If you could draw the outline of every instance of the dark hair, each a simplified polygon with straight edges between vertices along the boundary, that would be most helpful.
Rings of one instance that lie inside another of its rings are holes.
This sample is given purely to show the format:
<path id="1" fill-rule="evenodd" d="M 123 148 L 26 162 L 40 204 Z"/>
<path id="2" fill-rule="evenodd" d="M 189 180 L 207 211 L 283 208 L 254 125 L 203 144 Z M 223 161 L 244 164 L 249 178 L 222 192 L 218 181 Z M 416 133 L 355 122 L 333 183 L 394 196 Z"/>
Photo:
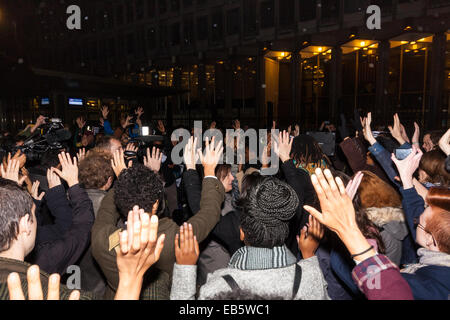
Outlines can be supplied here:
<path id="1" fill-rule="evenodd" d="M 0 179 L 0 252 L 2 252 L 10 249 L 11 244 L 17 237 L 19 230 L 19 223 L 21 218 L 28 214 L 30 215 L 30 221 L 33 221 L 32 211 L 33 201 L 29 193 L 21 188 L 17 183 L 1 178 Z"/>
<path id="2" fill-rule="evenodd" d="M 58 156 L 62 151 L 63 150 L 48 150 L 47 152 L 43 153 L 42 157 L 40 160 L 40 165 L 45 168 L 48 169 L 52 168 L 50 167 L 54 167 L 56 168 L 60 163 Z"/>
<path id="3" fill-rule="evenodd" d="M 241 226 L 245 235 L 245 244 L 256 247 L 272 248 L 278 246 L 282 246 L 285 242 L 289 233 L 289 220 L 294 216 L 299 204 L 299 200 L 294 190 L 286 183 L 272 177 L 267 177 L 250 188 L 247 196 L 244 201 L 241 217 Z"/>
<path id="4" fill-rule="evenodd" d="M 145 210 L 145 212 L 151 213 L 154 203 L 159 199 L 159 207 L 158 216 L 163 211 L 164 205 L 164 200 L 163 183 L 159 177 L 153 171 L 142 164 L 138 163 L 129 168 L 122 171 L 117 180 L 114 187 L 114 197 L 116 206 L 121 214 L 125 217 L 127 217 L 129 211 L 136 205 Z"/>
<path id="5" fill-rule="evenodd" d="M 429 182 L 436 184 L 441 184 L 447 186 L 450 184 L 450 174 L 446 171 L 445 166 L 445 162 L 446 158 L 443 152 L 440 150 L 435 149 L 424 153 L 420 161 L 419 165 L 419 169 L 423 170 L 429 177 Z"/>
<path id="6" fill-rule="evenodd" d="M 384 135 L 379 135 L 376 139 L 376 141 L 382 145 L 389 153 L 394 153 L 394 150 L 400 146 L 398 142 L 392 138 Z"/>
<path id="7" fill-rule="evenodd" d="M 89 189 L 99 189 L 106 185 L 110 177 L 114 177 L 114 172 L 111 166 L 111 161 L 112 157 L 106 153 L 99 153 L 91 151 L 79 164 L 79 177 L 80 183 L 84 188 Z"/>
<path id="8" fill-rule="evenodd" d="M 430 135 L 430 139 L 432 142 L 434 146 L 438 146 L 440 138 L 444 135 L 445 132 L 441 130 L 435 130 L 425 133 Z"/>
<path id="9" fill-rule="evenodd" d="M 325 155 L 320 147 L 314 138 L 308 135 L 301 134 L 294 138 L 293 141 L 291 154 L 294 160 L 300 163 L 305 165 L 312 164 L 320 164 L 322 160 L 325 160 L 328 165 L 332 164 L 326 155 Z"/>
<path id="10" fill-rule="evenodd" d="M 215 176 L 221 181 L 226 178 L 226 176 L 230 173 L 231 169 L 231 165 L 227 164 L 218 164 L 215 169 Z"/>

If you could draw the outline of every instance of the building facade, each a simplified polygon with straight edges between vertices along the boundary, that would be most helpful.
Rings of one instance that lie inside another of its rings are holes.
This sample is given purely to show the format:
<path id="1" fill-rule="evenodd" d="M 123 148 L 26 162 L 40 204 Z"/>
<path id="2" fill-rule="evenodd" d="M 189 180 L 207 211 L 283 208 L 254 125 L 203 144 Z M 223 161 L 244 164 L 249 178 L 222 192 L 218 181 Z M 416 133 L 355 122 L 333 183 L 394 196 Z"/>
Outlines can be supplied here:
<path id="1" fill-rule="evenodd" d="M 324 120 L 337 121 L 341 112 L 351 117 L 355 108 L 362 113 L 372 111 L 377 124 L 385 125 L 391 122 L 393 113 L 398 112 L 404 122 L 419 120 L 426 129 L 448 127 L 450 102 L 450 0 L 178 0 L 130 0 L 62 1 L 35 1 L 36 6 L 33 12 L 35 27 L 25 49 L 35 54 L 29 56 L 30 64 L 40 68 L 110 78 L 155 87 L 168 87 L 176 89 L 176 94 L 169 96 L 129 100 L 129 106 L 143 104 L 152 119 L 167 119 L 172 125 L 189 124 L 195 119 L 218 119 L 228 124 L 234 118 L 239 118 L 250 126 L 265 125 L 274 119 L 285 125 L 297 122 L 307 129 L 315 128 Z M 68 4 L 79 4 L 82 14 L 82 29 L 69 31 L 66 26 Z M 367 7 L 376 4 L 381 10 L 381 29 L 367 29 Z M 90 108 L 103 104 L 102 97 L 91 97 L 92 101 L 100 101 Z"/>

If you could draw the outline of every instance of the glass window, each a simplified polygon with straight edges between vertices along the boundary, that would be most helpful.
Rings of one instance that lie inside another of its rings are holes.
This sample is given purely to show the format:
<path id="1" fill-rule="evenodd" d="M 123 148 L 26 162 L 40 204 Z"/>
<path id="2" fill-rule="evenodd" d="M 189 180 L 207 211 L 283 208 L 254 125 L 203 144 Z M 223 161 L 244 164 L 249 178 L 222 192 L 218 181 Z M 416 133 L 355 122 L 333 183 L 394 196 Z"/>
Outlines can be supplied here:
<path id="1" fill-rule="evenodd" d="M 158 1 L 159 9 L 159 13 L 162 14 L 166 13 L 167 11 L 167 4 L 166 0 L 158 0 L 159 2 Z"/>
<path id="2" fill-rule="evenodd" d="M 327 23 L 337 22 L 339 17 L 339 5 L 340 1 L 338 0 L 322 0 L 321 13 L 322 17 L 321 15 L 322 22 L 329 22 Z"/>
<path id="3" fill-rule="evenodd" d="M 157 47 L 156 38 L 156 32 L 155 28 L 151 28 L 147 30 L 147 40 L 148 46 L 150 49 L 154 49 Z"/>
<path id="4" fill-rule="evenodd" d="M 123 18 L 124 20 L 123 11 L 123 5 L 120 5 L 116 7 L 116 17 L 117 25 L 122 25 L 124 21 Z"/>
<path id="5" fill-rule="evenodd" d="M 180 7 L 180 1 L 178 0 L 171 0 L 171 11 L 175 12 L 179 11 Z"/>
<path id="6" fill-rule="evenodd" d="M 207 16 L 205 16 L 197 18 L 197 34 L 198 40 L 206 40 L 208 37 L 208 20 Z"/>
<path id="7" fill-rule="evenodd" d="M 128 0 L 127 4 L 126 5 L 126 9 L 127 23 L 132 23 L 134 20 L 134 7 L 133 2 L 132 2 Z"/>
<path id="8" fill-rule="evenodd" d="M 167 26 L 165 25 L 160 25 L 159 33 L 160 45 L 161 48 L 167 48 L 168 46 L 168 33 Z"/>
<path id="9" fill-rule="evenodd" d="M 191 45 L 194 39 L 194 24 L 193 19 L 192 17 L 188 17 L 184 22 L 184 26 L 183 30 L 184 34 L 183 37 L 184 45 L 188 45 L 187 46 Z"/>
<path id="10" fill-rule="evenodd" d="M 274 1 L 272 0 L 267 0 L 262 2 L 261 3 L 260 13 L 261 15 L 261 26 L 262 28 L 266 28 L 273 27 L 274 25 Z"/>
<path id="11" fill-rule="evenodd" d="M 235 8 L 237 9 L 229 10 L 227 13 L 227 33 L 228 35 L 232 35 L 236 34 L 240 32 L 240 25 L 239 8 Z"/>
<path id="12" fill-rule="evenodd" d="M 171 45 L 179 45 L 180 41 L 180 24 L 178 23 L 174 23 L 176 24 L 172 24 L 171 29 Z"/>
<path id="13" fill-rule="evenodd" d="M 316 0 L 299 0 L 300 20 L 300 21 L 304 21 L 313 20 L 316 18 Z"/>
<path id="14" fill-rule="evenodd" d="M 256 25 L 256 14 L 255 9 L 257 6 L 257 1 L 255 0 L 244 0 L 244 6 L 243 10 L 244 18 L 244 32 L 245 36 L 250 36 L 255 35 L 257 30 Z"/>
<path id="15" fill-rule="evenodd" d="M 135 38 L 133 33 L 131 33 L 127 35 L 127 54 L 134 54 L 135 52 Z"/>
<path id="16" fill-rule="evenodd" d="M 153 17 L 155 16 L 156 6 L 155 0 L 147 0 L 147 8 L 148 16 L 152 18 Z"/>
<path id="17" fill-rule="evenodd" d="M 215 42 L 220 42 L 223 38 L 223 18 L 222 11 L 218 11 L 213 14 L 211 23 L 212 37 L 212 41 Z"/>
<path id="18" fill-rule="evenodd" d="M 367 8 L 367 0 L 345 0 L 344 3 L 344 12 L 347 13 L 353 13 L 358 12 L 365 11 L 365 8 Z"/>
<path id="19" fill-rule="evenodd" d="M 284 0 L 279 2 L 279 22 L 280 26 L 285 27 L 291 26 L 294 22 L 294 0 Z"/>
<path id="20" fill-rule="evenodd" d="M 144 17 L 144 0 L 137 0 L 136 3 L 136 19 L 139 20 L 143 19 Z"/>
<path id="21" fill-rule="evenodd" d="M 110 38 L 108 41 L 108 45 L 107 49 L 108 55 L 109 57 L 113 57 L 114 58 L 116 54 L 115 45 L 115 40 L 114 38 Z"/>
<path id="22" fill-rule="evenodd" d="M 183 0 L 183 5 L 184 7 L 188 7 L 192 6 L 193 2 L 193 0 Z"/>

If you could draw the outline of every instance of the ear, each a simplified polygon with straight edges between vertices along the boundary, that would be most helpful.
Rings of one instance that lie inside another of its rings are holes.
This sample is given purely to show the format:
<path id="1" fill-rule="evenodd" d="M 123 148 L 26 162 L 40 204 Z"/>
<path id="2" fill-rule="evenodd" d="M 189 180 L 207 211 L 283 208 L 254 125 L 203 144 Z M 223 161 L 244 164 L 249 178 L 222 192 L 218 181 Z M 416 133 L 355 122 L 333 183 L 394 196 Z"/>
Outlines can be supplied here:
<path id="1" fill-rule="evenodd" d="M 107 190 L 111 188 L 113 182 L 113 178 L 114 177 L 110 176 L 107 181 L 106 186 L 105 184 L 105 189 Z"/>
<path id="2" fill-rule="evenodd" d="M 245 235 L 243 231 L 241 227 L 240 229 L 240 239 L 243 243 L 244 242 L 245 236 Z"/>
<path id="3" fill-rule="evenodd" d="M 19 235 L 23 233 L 25 233 L 26 236 L 30 235 L 31 231 L 31 223 L 30 216 L 31 215 L 27 214 L 21 218 L 19 222 Z"/>

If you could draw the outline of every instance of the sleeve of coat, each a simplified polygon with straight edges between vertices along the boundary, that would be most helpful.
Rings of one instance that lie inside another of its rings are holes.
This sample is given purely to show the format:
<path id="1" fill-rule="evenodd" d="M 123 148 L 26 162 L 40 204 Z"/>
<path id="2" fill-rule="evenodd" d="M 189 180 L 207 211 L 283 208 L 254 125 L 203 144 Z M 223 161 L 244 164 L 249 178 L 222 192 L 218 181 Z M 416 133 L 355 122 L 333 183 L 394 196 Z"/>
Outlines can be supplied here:
<path id="1" fill-rule="evenodd" d="M 223 185 L 217 178 L 208 177 L 203 179 L 203 182 L 201 194 L 200 209 L 193 217 L 188 220 L 188 223 L 192 224 L 194 233 L 196 236 L 198 241 L 200 242 L 204 240 L 212 230 L 218 222 L 220 218 L 221 206 L 224 200 L 224 193 L 225 193 Z"/>
<path id="2" fill-rule="evenodd" d="M 50 212 L 55 219 L 54 222 L 56 223 L 49 225 L 39 226 L 37 232 L 36 242 L 40 243 L 48 241 L 52 241 L 63 238 L 65 232 L 71 227 L 72 223 L 72 209 L 67 198 L 64 187 L 60 185 L 53 188 L 49 189 L 46 193 L 45 197 L 47 206 L 49 208 Z"/>
<path id="3" fill-rule="evenodd" d="M 202 192 L 202 188 L 199 176 L 196 170 L 190 169 L 183 173 L 184 184 L 185 188 L 186 195 L 189 206 L 193 214 L 196 214 L 200 209 L 200 204 Z"/>
<path id="4" fill-rule="evenodd" d="M 114 199 L 114 189 L 111 189 L 106 195 L 103 200 L 100 207 L 92 229 L 91 242 L 92 254 L 99 265 L 109 284 L 116 291 L 119 281 L 115 250 L 109 250 L 109 241 L 110 235 L 120 229 L 117 226 L 117 221 L 119 220 L 120 216 L 115 206 Z"/>
<path id="5" fill-rule="evenodd" d="M 78 184 L 69 189 L 70 204 L 72 204 L 73 216 L 72 224 L 70 228 L 64 235 L 62 239 L 49 243 L 44 246 L 38 251 L 37 258 L 37 264 L 49 273 L 55 273 L 64 274 L 68 266 L 75 264 L 89 244 L 91 228 L 94 222 L 94 213 L 92 203 L 87 194 Z"/>

